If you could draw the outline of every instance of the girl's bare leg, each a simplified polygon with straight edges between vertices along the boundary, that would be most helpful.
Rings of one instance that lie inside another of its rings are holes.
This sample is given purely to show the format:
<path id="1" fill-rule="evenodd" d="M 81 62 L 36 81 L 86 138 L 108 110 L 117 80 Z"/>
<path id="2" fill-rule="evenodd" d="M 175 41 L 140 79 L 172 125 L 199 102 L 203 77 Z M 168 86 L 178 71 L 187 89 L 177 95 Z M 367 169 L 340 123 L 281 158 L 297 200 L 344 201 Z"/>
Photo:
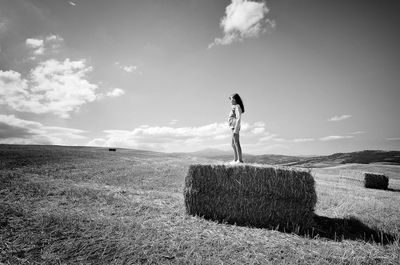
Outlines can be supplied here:
<path id="1" fill-rule="evenodd" d="M 231 143 L 234 153 L 234 161 L 237 161 L 238 159 L 238 153 L 236 148 L 235 139 L 235 134 L 233 134 L 232 137 L 232 143 Z"/>
<path id="2" fill-rule="evenodd" d="M 240 162 L 243 162 L 242 157 L 242 151 L 239 138 L 239 134 L 234 134 L 234 138 L 233 136 L 234 142 L 233 140 L 235 147 L 237 153 L 236 156 Z M 236 160 L 237 162 L 237 159 Z"/>

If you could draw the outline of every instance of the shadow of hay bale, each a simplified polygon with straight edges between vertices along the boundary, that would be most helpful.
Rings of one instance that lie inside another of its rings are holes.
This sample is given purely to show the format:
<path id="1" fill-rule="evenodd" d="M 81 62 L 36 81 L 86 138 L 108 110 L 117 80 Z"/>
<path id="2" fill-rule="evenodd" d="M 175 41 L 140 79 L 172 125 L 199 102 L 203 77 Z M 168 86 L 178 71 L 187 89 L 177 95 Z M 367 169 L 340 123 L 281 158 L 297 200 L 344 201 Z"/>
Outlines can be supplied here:
<path id="1" fill-rule="evenodd" d="M 348 240 L 360 240 L 371 243 L 376 243 L 385 245 L 393 243 L 398 240 L 396 236 L 392 234 L 383 231 L 376 228 L 372 228 L 363 223 L 355 217 L 343 218 L 333 218 L 322 216 L 314 215 L 314 223 L 312 231 L 311 236 L 317 236 L 337 241 Z"/>
<path id="2" fill-rule="evenodd" d="M 217 222 L 263 228 L 281 229 L 288 232 L 299 232 L 306 231 L 313 226 L 314 209 L 317 199 L 315 188 L 315 182 L 309 171 L 274 167 L 247 165 L 236 166 L 216 165 L 191 165 L 186 176 L 184 194 L 186 211 L 188 214 L 200 216 Z"/>
<path id="3" fill-rule="evenodd" d="M 287 233 L 293 233 L 301 236 L 313 238 L 323 238 L 334 241 L 353 240 L 364 241 L 368 243 L 375 243 L 385 245 L 392 244 L 400 240 L 398 236 L 383 231 L 379 229 L 370 227 L 354 217 L 344 218 L 332 218 L 324 216 L 314 215 L 314 221 L 312 225 L 306 229 L 301 229 L 301 227 L 294 227 L 288 230 L 286 226 L 279 226 L 251 225 L 243 223 L 224 222 L 217 220 L 213 217 L 202 216 L 205 220 L 214 221 L 223 224 L 235 225 L 244 227 L 276 230 L 277 231 Z"/>
<path id="4" fill-rule="evenodd" d="M 396 192 L 400 192 L 400 189 L 398 189 L 388 188 L 387 191 Z"/>

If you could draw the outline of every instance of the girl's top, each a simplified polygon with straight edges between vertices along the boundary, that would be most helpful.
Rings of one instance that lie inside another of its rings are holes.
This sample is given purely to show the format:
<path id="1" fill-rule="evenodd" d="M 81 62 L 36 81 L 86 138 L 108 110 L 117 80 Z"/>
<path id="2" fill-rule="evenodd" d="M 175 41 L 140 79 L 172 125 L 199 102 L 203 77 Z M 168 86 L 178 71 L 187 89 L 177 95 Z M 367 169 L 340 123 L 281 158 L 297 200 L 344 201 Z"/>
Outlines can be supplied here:
<path id="1" fill-rule="evenodd" d="M 241 116 L 242 112 L 241 108 L 239 104 L 235 104 L 237 105 L 232 105 L 232 108 L 229 114 L 228 121 L 230 127 L 233 131 L 233 133 L 239 133 L 241 125 Z"/>

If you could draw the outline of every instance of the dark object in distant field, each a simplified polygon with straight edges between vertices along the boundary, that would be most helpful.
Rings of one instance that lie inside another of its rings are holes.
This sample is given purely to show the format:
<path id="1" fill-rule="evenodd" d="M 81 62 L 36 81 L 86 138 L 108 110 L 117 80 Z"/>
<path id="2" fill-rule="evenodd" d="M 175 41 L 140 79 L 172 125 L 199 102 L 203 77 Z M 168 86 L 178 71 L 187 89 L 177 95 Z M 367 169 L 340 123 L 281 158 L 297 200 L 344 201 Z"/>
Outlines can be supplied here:
<path id="1" fill-rule="evenodd" d="M 114 151 L 115 153 L 116 149 L 117 148 L 109 148 L 109 151 Z"/>
<path id="2" fill-rule="evenodd" d="M 366 188 L 383 189 L 385 190 L 388 189 L 388 185 L 389 181 L 387 177 L 385 175 L 372 173 L 364 173 L 365 182 L 365 186 Z"/>
<path id="3" fill-rule="evenodd" d="M 386 190 L 388 189 L 389 179 L 385 175 L 367 172 L 355 171 L 347 170 L 343 170 L 340 174 L 340 181 L 343 182 L 349 183 L 353 183 L 357 185 L 362 186 L 366 188 L 379 189 Z"/>
<path id="4" fill-rule="evenodd" d="M 240 166 L 210 165 L 190 165 L 185 181 L 184 196 L 187 214 L 202 216 L 207 219 L 233 224 L 269 228 L 297 232 L 304 231 L 312 227 L 313 223 L 314 209 L 317 199 L 314 177 L 307 171 L 261 166 L 252 166 L 248 165 Z"/>

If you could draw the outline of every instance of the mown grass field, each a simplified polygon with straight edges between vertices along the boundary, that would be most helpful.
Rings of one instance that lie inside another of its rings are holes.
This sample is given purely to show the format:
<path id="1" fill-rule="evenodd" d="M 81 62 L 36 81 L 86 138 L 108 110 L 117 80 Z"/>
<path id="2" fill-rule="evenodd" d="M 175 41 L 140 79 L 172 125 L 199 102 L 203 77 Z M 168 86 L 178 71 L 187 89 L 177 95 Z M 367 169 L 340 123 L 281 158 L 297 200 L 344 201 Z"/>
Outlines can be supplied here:
<path id="1" fill-rule="evenodd" d="M 400 180 L 395 180 L 397 167 L 391 167 L 389 191 L 375 190 L 339 183 L 336 169 L 319 169 L 314 171 L 318 201 L 316 208 L 315 230 L 309 234 L 303 235 L 292 234 L 279 231 L 223 224 L 186 215 L 182 193 L 185 175 L 190 164 L 212 162 L 204 159 L 123 149 L 111 153 L 107 149 L 83 147 L 27 146 L 0 145 L 0 263 L 7 264 L 400 264 Z M 376 165 L 381 171 L 385 168 Z"/>

